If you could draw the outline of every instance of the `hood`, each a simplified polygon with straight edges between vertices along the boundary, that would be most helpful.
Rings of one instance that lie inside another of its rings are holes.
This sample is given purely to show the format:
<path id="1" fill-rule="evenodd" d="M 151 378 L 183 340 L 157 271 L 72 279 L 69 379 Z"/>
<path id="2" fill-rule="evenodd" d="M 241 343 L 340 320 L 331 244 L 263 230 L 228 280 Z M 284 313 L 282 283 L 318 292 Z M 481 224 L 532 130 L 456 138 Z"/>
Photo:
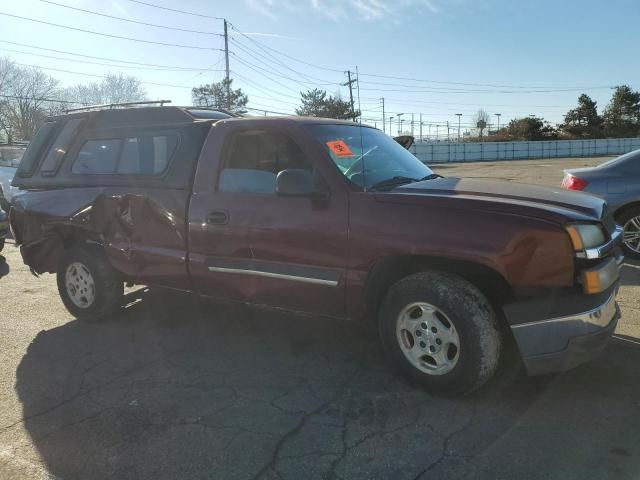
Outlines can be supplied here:
<path id="1" fill-rule="evenodd" d="M 599 198 L 588 194 L 556 188 L 552 188 L 512 182 L 448 177 L 404 185 L 392 191 L 393 194 L 445 197 L 470 202 L 465 207 L 470 206 L 484 209 L 538 217 L 549 217 L 549 214 L 571 220 L 598 220 L 604 218 L 606 207 L 606 202 Z"/>

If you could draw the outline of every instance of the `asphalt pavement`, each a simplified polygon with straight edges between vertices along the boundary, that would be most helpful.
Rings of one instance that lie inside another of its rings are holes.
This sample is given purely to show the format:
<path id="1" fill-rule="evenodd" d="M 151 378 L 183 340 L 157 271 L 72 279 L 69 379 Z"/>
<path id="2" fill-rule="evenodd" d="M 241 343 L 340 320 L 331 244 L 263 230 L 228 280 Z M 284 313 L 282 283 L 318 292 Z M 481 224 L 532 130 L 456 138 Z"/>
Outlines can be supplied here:
<path id="1" fill-rule="evenodd" d="M 128 306 L 119 314 L 101 323 L 85 323 L 72 319 L 58 299 L 54 276 L 33 277 L 13 245 L 7 245 L 0 258 L 0 341 L 0 479 L 435 479 L 640 479 L 640 267 L 630 264 L 623 267 L 619 301 L 623 315 L 615 336 L 602 356 L 592 363 L 563 374 L 531 378 L 524 375 L 516 359 L 510 356 L 493 382 L 468 397 L 453 399 L 436 398 L 413 388 L 399 378 L 385 360 L 373 325 L 342 322 L 206 301 L 190 296 L 144 289 L 127 291 Z M 559 185 L 563 168 L 595 164 L 599 159 L 573 159 L 436 166 L 438 173 Z"/>

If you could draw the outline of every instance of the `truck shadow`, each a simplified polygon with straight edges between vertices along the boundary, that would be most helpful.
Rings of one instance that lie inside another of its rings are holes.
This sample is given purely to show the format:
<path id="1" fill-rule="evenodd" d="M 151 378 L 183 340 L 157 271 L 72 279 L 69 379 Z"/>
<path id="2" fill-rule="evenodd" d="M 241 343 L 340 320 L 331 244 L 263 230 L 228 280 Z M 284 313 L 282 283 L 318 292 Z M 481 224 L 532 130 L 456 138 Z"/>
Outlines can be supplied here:
<path id="1" fill-rule="evenodd" d="M 210 302 L 161 292 L 142 290 L 128 296 L 128 306 L 121 314 L 101 323 L 72 322 L 37 335 L 17 368 L 16 390 L 23 407 L 23 425 L 50 472 L 63 478 L 226 478 L 296 478 L 414 478 L 427 470 L 443 477 L 472 471 L 475 478 L 521 478 L 534 468 L 538 476 L 561 471 L 579 478 L 629 477 L 640 469 L 639 404 L 640 392 L 640 343 L 614 340 L 599 361 L 566 374 L 541 378 L 525 378 L 514 365 L 505 365 L 501 376 L 476 394 L 460 399 L 435 398 L 408 386 L 386 363 L 373 327 Z M 508 464 L 514 469 L 507 475 L 500 468 Z"/>

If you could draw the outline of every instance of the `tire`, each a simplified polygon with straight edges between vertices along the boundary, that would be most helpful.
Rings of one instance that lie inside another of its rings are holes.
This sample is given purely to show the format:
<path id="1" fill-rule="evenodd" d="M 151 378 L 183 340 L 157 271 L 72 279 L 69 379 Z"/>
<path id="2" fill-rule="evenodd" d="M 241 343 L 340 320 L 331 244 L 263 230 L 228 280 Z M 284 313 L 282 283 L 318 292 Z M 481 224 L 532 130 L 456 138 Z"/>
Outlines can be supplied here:
<path id="1" fill-rule="evenodd" d="M 83 320 L 100 320 L 114 312 L 120 307 L 124 291 L 123 282 L 111 266 L 100 248 L 99 247 L 73 247 L 65 250 L 60 261 L 57 272 L 57 281 L 59 294 L 67 310 L 76 318 Z"/>
<path id="2" fill-rule="evenodd" d="M 379 311 L 379 331 L 383 345 L 392 362 L 410 382 L 430 393 L 445 396 L 455 396 L 467 394 L 479 388 L 493 376 L 498 366 L 503 342 L 497 317 L 488 301 L 474 285 L 455 275 L 438 272 L 421 272 L 404 278 L 392 286 L 385 297 Z"/>
<path id="3" fill-rule="evenodd" d="M 624 227 L 624 236 L 625 240 L 622 245 L 622 248 L 626 256 L 640 261 L 640 237 L 639 235 L 637 240 L 629 241 L 626 240 L 631 232 L 631 234 L 636 232 L 640 235 L 640 207 L 633 207 L 623 211 L 621 215 L 617 218 L 617 222 Z M 638 223 L 634 225 L 632 221 L 635 218 Z"/>
<path id="4" fill-rule="evenodd" d="M 5 240 L 4 238 L 0 238 L 0 251 L 1 253 L 4 248 L 5 244 Z"/>

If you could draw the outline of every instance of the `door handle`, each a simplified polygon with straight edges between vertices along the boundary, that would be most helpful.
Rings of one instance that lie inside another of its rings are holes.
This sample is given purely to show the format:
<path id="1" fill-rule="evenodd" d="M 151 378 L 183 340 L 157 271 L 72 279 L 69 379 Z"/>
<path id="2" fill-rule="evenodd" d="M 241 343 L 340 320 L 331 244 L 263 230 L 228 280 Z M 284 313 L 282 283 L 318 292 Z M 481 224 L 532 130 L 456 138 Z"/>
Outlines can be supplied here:
<path id="1" fill-rule="evenodd" d="M 220 225 L 228 223 L 229 218 L 227 213 L 223 211 L 213 211 L 208 213 L 207 218 L 207 224 L 215 224 Z"/>

